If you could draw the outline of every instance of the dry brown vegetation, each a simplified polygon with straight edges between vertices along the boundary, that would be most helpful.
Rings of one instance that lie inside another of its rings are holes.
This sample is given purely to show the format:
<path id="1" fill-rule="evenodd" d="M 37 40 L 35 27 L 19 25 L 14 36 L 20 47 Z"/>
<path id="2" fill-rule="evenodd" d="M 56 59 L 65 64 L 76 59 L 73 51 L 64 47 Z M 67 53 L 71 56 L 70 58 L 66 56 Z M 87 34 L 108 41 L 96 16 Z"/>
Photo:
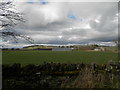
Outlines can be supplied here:
<path id="1" fill-rule="evenodd" d="M 90 68 L 92 67 L 85 67 L 85 68 L 81 70 L 78 76 L 76 76 L 69 78 L 64 82 L 62 83 L 61 87 L 64 88 L 120 88 L 120 74 L 116 73 L 107 72 L 103 71 L 95 71 Z"/>

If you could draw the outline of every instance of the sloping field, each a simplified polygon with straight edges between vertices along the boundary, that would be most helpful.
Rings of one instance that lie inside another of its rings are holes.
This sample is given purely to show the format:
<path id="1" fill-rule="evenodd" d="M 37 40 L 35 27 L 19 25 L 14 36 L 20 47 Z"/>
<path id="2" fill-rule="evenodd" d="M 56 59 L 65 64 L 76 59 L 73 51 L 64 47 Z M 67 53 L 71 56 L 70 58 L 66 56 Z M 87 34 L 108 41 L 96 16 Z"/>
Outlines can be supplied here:
<path id="1" fill-rule="evenodd" d="M 102 64 L 108 62 L 110 60 L 117 61 L 118 59 L 118 53 L 108 52 L 97 52 L 93 51 L 95 52 L 90 51 L 92 52 L 78 51 L 3 51 L 2 56 L 2 63 L 5 64 L 20 63 L 23 65 L 30 64 L 40 64 L 44 62 L 44 61 L 47 62 L 53 62 L 68 63 L 82 63 L 80 62 L 86 63 L 90 63 L 94 62 L 100 64 Z"/>

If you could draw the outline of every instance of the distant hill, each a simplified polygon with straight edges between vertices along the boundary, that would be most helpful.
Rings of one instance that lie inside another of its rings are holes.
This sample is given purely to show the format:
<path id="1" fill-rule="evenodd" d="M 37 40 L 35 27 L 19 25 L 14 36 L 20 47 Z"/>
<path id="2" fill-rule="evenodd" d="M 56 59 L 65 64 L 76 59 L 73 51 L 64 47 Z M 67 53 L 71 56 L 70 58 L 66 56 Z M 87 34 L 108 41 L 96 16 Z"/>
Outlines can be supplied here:
<path id="1" fill-rule="evenodd" d="M 92 50 L 93 51 L 97 48 L 102 48 L 100 47 L 104 48 L 104 51 L 113 52 L 117 52 L 118 51 L 118 47 L 116 46 L 106 46 L 92 45 L 59 45 L 61 46 L 57 45 L 52 45 L 54 46 L 50 45 L 32 45 L 30 46 L 26 46 L 21 49 L 25 50 L 29 50 L 42 49 L 46 49 L 59 48 L 72 48 L 76 51 L 87 51 Z"/>

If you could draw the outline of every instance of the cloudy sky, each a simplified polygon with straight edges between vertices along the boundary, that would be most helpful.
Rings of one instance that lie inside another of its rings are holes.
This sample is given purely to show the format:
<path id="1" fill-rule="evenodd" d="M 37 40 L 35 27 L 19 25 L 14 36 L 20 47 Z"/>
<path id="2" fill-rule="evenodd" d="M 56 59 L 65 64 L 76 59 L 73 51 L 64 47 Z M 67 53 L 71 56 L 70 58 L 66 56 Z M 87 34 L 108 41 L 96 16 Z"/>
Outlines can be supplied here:
<path id="1" fill-rule="evenodd" d="M 118 35 L 118 3 L 116 2 L 52 2 L 49 0 L 23 0 L 23 2 L 15 2 L 16 5 L 18 10 L 23 13 L 24 13 L 24 17 L 26 21 L 25 23 L 19 23 L 15 28 L 16 32 L 17 32 L 23 35 L 26 35 L 32 38 L 36 44 L 76 44 L 85 43 L 100 42 L 110 44 L 110 41 L 115 40 L 117 39 Z M 28 43 L 27 41 L 23 40 L 19 40 L 19 44 L 17 43 L 16 45 L 24 45 Z M 10 42 L 3 42 L 3 43 L 8 45 L 12 45 L 15 43 L 8 41 Z"/>

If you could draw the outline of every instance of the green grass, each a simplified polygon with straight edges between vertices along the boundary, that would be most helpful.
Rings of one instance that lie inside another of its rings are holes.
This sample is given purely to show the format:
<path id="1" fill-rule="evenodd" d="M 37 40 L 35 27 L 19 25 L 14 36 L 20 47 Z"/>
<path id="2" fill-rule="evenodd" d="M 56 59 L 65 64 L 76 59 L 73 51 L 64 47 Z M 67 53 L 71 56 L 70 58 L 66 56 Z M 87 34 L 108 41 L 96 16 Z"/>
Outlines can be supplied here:
<path id="1" fill-rule="evenodd" d="M 105 47 L 105 49 L 109 51 L 114 52 L 118 51 L 118 47 L 116 46 L 111 47 L 113 46 L 109 47 Z"/>
<path id="2" fill-rule="evenodd" d="M 0 51 L 0 64 L 2 64 L 2 51 Z"/>
<path id="3" fill-rule="evenodd" d="M 44 61 L 49 62 L 53 62 L 68 63 L 82 63 L 80 62 L 87 63 L 91 63 L 93 62 L 101 64 L 108 62 L 110 60 L 117 61 L 118 59 L 118 53 L 108 52 L 93 52 L 77 51 L 3 51 L 2 54 L 2 63 L 5 64 L 20 63 L 23 65 L 30 64 L 40 64 L 44 62 Z"/>

